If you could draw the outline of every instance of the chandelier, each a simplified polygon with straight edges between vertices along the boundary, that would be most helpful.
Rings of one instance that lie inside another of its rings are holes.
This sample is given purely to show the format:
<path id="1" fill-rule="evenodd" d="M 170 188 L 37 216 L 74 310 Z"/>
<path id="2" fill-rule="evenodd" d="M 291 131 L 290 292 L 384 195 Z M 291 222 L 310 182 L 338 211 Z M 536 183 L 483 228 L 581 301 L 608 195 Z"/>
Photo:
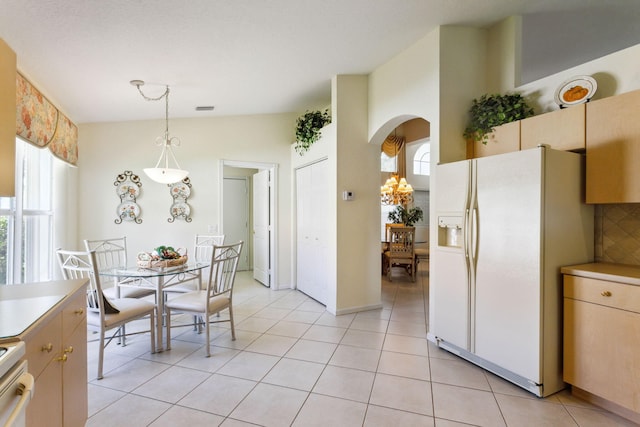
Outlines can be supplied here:
<path id="1" fill-rule="evenodd" d="M 141 90 L 141 86 L 145 84 L 143 80 L 132 80 L 130 83 L 135 86 L 144 99 L 148 101 L 157 101 L 165 98 L 165 121 L 166 125 L 164 135 L 157 138 L 155 144 L 162 147 L 161 154 L 154 168 L 144 168 L 143 170 L 149 178 L 156 182 L 164 184 L 170 184 L 182 181 L 188 175 L 188 171 L 182 170 L 179 165 L 174 155 L 172 146 L 180 146 L 181 142 L 178 138 L 169 136 L 169 121 L 168 117 L 169 105 L 169 86 L 167 85 L 164 93 L 156 98 L 147 97 Z M 176 167 L 171 169 L 169 166 L 169 158 L 171 158 Z"/>
<path id="2" fill-rule="evenodd" d="M 413 200 L 412 196 L 413 190 L 412 186 L 409 184 L 403 176 L 400 180 L 398 175 L 394 175 L 389 178 L 381 188 L 381 203 L 384 205 L 405 205 L 409 203 Z"/>

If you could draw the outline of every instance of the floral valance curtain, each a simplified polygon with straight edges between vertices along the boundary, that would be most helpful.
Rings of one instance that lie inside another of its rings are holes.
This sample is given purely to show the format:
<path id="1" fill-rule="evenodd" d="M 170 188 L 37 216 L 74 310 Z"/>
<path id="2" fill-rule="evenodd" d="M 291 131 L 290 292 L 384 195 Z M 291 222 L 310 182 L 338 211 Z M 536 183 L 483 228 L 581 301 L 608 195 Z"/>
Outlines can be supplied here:
<path id="1" fill-rule="evenodd" d="M 381 149 L 387 156 L 392 157 L 397 156 L 396 159 L 397 170 L 396 173 L 401 177 L 406 177 L 406 158 L 405 154 L 406 146 L 404 137 L 392 135 L 389 135 L 381 145 Z"/>
<path id="2" fill-rule="evenodd" d="M 17 73 L 16 78 L 16 107 L 17 111 L 16 134 L 31 143 L 41 148 L 48 147 L 55 156 L 72 165 L 76 166 L 78 158 L 78 148 L 77 144 L 78 136 L 77 126 L 72 122 L 42 95 L 40 91 L 24 78 L 21 74 Z"/>

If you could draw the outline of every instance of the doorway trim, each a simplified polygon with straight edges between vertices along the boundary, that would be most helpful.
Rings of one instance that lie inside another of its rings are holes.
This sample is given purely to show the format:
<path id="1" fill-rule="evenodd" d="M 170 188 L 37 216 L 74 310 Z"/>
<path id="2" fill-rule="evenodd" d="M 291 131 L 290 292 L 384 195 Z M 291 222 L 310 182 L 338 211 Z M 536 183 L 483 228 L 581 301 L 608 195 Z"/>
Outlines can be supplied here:
<path id="1" fill-rule="evenodd" d="M 278 164 L 272 163 L 255 162 L 220 159 L 219 164 L 219 186 L 220 202 L 218 208 L 218 215 L 219 221 L 218 230 L 221 230 L 224 223 L 223 213 L 224 193 L 224 166 L 243 168 L 248 168 L 262 170 L 269 170 L 271 177 L 270 207 L 271 227 L 270 240 L 269 244 L 270 248 L 270 288 L 276 290 L 280 289 L 278 280 L 279 276 L 278 271 L 278 183 Z"/>

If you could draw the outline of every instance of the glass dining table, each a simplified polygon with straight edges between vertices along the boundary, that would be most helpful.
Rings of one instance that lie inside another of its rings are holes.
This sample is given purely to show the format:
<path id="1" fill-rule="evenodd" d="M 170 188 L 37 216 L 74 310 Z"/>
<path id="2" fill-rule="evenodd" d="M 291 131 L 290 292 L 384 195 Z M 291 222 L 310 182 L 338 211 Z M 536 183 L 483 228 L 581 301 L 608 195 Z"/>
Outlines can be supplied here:
<path id="1" fill-rule="evenodd" d="M 164 297 L 163 293 L 166 288 L 194 280 L 198 282 L 198 287 L 202 290 L 202 270 L 208 268 L 210 263 L 188 263 L 179 266 L 165 267 L 141 267 L 115 268 L 102 270 L 98 271 L 101 276 L 106 276 L 115 278 L 116 288 L 116 297 L 120 298 L 120 288 L 124 287 L 143 288 L 155 290 L 156 296 L 157 313 L 156 318 L 156 351 L 160 352 L 164 350 L 164 336 L 163 332 L 164 318 Z"/>

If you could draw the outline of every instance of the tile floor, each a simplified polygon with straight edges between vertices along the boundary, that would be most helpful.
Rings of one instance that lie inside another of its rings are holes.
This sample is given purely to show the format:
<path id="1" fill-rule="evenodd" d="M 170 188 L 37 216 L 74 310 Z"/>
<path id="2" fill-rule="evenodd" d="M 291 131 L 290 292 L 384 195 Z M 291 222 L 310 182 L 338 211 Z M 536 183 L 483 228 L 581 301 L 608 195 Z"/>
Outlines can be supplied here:
<path id="1" fill-rule="evenodd" d="M 249 272 L 238 273 L 234 298 L 237 341 L 231 341 L 228 326 L 212 327 L 212 357 L 206 359 L 204 351 L 204 334 L 199 335 L 189 327 L 172 329 L 172 350 L 150 355 L 148 334 L 134 335 L 123 348 L 113 343 L 106 349 L 104 380 L 96 381 L 97 349 L 96 336 L 89 335 L 89 426 L 433 426 L 438 427 L 471 426 L 629 426 L 633 424 L 575 398 L 565 391 L 544 399 L 540 399 L 483 370 L 440 349 L 425 339 L 429 268 L 423 263 L 420 267 L 416 284 L 405 278 L 401 270 L 391 284 L 383 278 L 383 309 L 335 317 L 325 311 L 323 306 L 295 290 L 272 291 L 252 280 Z M 188 316 L 178 315 L 174 321 L 188 321 Z"/>

